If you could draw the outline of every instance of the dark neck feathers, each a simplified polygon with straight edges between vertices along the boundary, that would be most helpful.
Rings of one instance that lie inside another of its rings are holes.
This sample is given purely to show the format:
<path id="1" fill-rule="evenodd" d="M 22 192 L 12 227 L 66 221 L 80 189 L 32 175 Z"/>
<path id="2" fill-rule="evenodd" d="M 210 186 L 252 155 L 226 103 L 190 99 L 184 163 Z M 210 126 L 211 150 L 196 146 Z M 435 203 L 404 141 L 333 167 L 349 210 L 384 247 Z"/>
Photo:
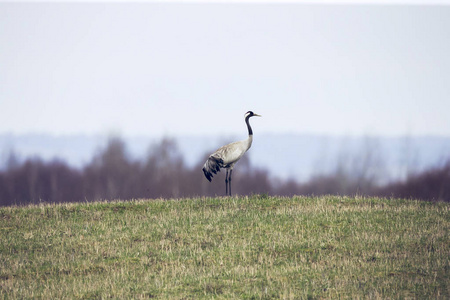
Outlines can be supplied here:
<path id="1" fill-rule="evenodd" d="M 246 117 L 245 120 L 248 130 L 248 134 L 251 135 L 253 135 L 253 132 L 249 122 L 250 115 Z"/>

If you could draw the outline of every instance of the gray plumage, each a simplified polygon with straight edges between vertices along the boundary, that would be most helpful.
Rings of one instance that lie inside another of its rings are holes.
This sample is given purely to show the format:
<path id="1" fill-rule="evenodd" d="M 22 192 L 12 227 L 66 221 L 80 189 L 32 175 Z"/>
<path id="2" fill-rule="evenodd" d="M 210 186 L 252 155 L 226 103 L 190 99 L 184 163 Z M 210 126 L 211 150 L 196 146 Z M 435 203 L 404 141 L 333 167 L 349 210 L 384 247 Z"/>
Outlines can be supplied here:
<path id="1" fill-rule="evenodd" d="M 249 118 L 255 116 L 261 116 L 256 114 L 249 110 L 245 115 L 245 120 L 249 134 L 247 139 L 229 144 L 222 147 L 217 150 L 209 156 L 202 169 L 207 180 L 211 181 L 213 177 L 213 174 L 217 174 L 221 168 L 226 168 L 227 170 L 225 181 L 226 185 L 226 195 L 231 194 L 231 176 L 233 168 L 235 164 L 245 153 L 251 147 L 253 139 L 253 134 L 252 129 L 249 123 Z"/>

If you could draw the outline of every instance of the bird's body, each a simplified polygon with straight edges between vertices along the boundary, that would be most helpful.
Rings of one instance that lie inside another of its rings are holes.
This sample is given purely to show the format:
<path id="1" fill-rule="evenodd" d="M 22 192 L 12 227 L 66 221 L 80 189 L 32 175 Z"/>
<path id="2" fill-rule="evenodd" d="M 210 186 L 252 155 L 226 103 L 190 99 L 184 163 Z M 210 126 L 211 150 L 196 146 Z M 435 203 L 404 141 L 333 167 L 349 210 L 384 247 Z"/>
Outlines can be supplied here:
<path id="1" fill-rule="evenodd" d="M 211 182 L 213 175 L 220 171 L 221 168 L 226 168 L 227 172 L 225 181 L 226 183 L 226 193 L 231 195 L 231 174 L 235 164 L 248 150 L 251 147 L 253 139 L 253 134 L 252 129 L 249 123 L 249 118 L 255 116 L 260 116 L 250 111 L 245 114 L 245 121 L 247 125 L 249 135 L 247 139 L 245 140 L 234 142 L 227 145 L 223 146 L 210 155 L 208 159 L 205 163 L 202 169 L 206 178 Z"/>

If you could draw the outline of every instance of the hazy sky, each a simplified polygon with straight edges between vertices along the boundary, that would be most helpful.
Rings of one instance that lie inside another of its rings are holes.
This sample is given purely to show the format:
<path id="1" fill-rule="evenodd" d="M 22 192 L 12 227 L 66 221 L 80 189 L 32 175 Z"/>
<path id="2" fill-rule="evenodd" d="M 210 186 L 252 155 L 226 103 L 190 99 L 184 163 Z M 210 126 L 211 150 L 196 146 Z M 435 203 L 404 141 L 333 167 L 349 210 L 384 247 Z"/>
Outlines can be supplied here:
<path id="1" fill-rule="evenodd" d="M 340 5 L 293 3 L 252 3 L 244 3 L 90 3 L 0 3 L 0 133 L 105 134 L 113 132 L 128 135 L 173 135 L 232 134 L 245 135 L 244 114 L 249 109 L 264 116 L 260 119 L 253 119 L 254 132 L 399 135 L 404 134 L 418 135 L 429 134 L 450 136 L 450 5 L 350 5 L 343 1 Z"/>

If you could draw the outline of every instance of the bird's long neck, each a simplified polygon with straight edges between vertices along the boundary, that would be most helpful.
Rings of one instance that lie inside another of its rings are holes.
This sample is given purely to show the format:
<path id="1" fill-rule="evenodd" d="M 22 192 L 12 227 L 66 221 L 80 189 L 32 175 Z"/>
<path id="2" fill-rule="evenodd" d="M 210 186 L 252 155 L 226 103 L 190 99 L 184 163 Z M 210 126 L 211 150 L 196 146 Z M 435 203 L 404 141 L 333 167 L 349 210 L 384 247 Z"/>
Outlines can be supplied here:
<path id="1" fill-rule="evenodd" d="M 249 138 L 251 135 L 251 137 L 253 136 L 253 132 L 251 127 L 249 121 L 250 116 L 247 116 L 245 119 L 245 120 L 248 130 Z"/>
<path id="2" fill-rule="evenodd" d="M 253 139 L 253 132 L 251 127 L 249 121 L 250 116 L 247 116 L 245 119 L 246 124 L 248 129 L 248 133 L 247 146 L 246 152 L 251 147 Z"/>

